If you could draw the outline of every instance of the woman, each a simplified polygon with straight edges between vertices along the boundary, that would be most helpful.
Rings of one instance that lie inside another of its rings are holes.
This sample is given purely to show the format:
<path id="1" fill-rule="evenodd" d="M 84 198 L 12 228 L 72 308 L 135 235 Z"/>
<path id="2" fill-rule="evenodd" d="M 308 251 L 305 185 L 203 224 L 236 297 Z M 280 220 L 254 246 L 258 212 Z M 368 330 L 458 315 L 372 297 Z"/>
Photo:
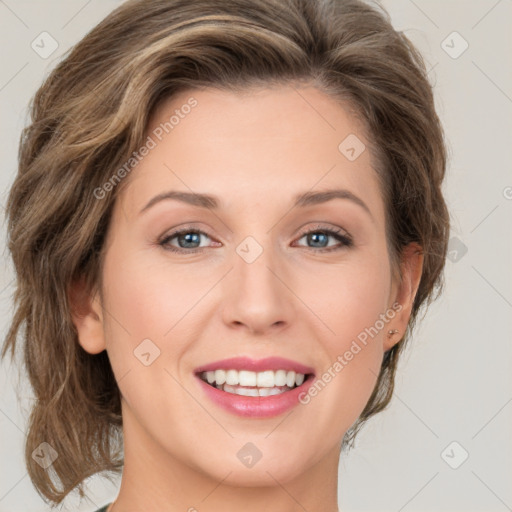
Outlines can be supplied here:
<path id="1" fill-rule="evenodd" d="M 16 312 L 2 351 L 15 350 L 17 333 L 23 328 L 25 362 L 37 401 L 32 411 L 26 445 L 26 464 L 35 487 L 48 501 L 59 503 L 88 477 L 100 471 L 123 473 L 118 500 L 100 510 L 109 512 L 242 509 L 258 511 L 272 502 L 272 510 L 338 510 L 337 471 L 341 448 L 351 446 L 361 425 L 390 402 L 397 363 L 418 313 L 440 291 L 450 222 L 441 189 L 446 164 L 443 137 L 422 59 L 405 37 L 394 30 L 385 14 L 359 1 L 198 0 L 138 0 L 125 3 L 90 32 L 52 73 L 35 96 L 31 122 L 21 141 L 19 170 L 7 206 L 10 248 L 17 273 Z"/>

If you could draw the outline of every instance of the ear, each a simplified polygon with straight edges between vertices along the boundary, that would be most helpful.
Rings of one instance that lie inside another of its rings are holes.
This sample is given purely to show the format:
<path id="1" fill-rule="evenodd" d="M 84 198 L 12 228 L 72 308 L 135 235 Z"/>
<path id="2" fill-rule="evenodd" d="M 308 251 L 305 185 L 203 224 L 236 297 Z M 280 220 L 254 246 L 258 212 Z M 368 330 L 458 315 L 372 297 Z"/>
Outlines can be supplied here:
<path id="1" fill-rule="evenodd" d="M 403 249 L 401 259 L 401 269 L 402 277 L 401 282 L 394 282 L 392 289 L 390 308 L 395 304 L 396 315 L 386 328 L 386 333 L 383 347 L 386 352 L 402 339 L 409 321 L 414 301 L 421 278 L 423 266 L 423 253 L 422 249 L 418 244 L 413 242 L 408 245 Z M 398 329 L 398 333 L 393 336 L 388 336 L 387 330 Z"/>
<path id="2" fill-rule="evenodd" d="M 73 323 L 77 329 L 79 342 L 83 349 L 90 354 L 97 354 L 103 351 L 106 347 L 103 326 L 103 316 L 101 303 L 97 292 L 93 294 L 87 288 L 84 278 L 79 278 L 71 283 L 68 289 L 68 295 L 72 319 Z"/>

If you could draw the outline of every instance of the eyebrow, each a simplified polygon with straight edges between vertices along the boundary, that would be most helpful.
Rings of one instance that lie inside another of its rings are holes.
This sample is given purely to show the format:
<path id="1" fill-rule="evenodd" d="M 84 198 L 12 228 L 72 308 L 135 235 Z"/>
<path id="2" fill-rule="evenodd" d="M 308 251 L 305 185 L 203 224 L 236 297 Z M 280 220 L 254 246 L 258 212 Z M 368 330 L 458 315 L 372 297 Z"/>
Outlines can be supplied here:
<path id="1" fill-rule="evenodd" d="M 347 189 L 332 189 L 321 191 L 310 191 L 296 195 L 294 199 L 293 207 L 305 207 L 324 203 L 334 199 L 346 199 L 356 204 L 365 210 L 374 221 L 373 216 L 369 208 L 363 200 Z M 214 196 L 206 194 L 178 191 L 167 191 L 153 197 L 141 210 L 138 214 L 141 214 L 159 202 L 166 200 L 175 200 L 201 208 L 217 210 L 220 206 L 220 202 L 218 198 Z"/>

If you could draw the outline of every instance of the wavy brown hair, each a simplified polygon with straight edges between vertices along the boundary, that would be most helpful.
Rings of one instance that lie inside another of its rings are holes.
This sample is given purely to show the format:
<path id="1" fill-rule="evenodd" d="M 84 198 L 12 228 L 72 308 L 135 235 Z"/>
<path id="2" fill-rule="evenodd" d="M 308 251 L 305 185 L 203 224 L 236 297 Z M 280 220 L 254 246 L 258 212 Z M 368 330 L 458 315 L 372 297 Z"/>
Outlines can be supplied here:
<path id="1" fill-rule="evenodd" d="M 361 416 L 344 437 L 344 446 L 351 446 L 361 425 L 390 402 L 398 360 L 421 307 L 436 299 L 443 286 L 443 272 L 449 231 L 449 216 L 441 189 L 447 160 L 444 139 L 423 59 L 402 33 L 394 30 L 386 12 L 357 0 L 131 0 L 116 9 L 82 39 L 54 69 L 32 99 L 30 124 L 24 129 L 20 142 L 18 170 L 7 201 L 8 243 L 16 271 L 15 312 L 2 349 L 2 359 L 19 344 L 36 400 L 29 418 L 25 457 L 30 478 L 43 498 L 59 504 L 76 486 L 83 497 L 83 480 L 97 472 L 118 473 L 122 467 L 122 424 L 120 394 L 106 351 L 93 356 L 82 349 L 71 316 L 69 289 L 75 279 L 84 279 L 88 290 L 100 289 L 105 235 L 115 200 L 126 180 L 97 199 L 95 193 L 143 142 L 150 115 L 162 101 L 182 91 L 208 87 L 237 91 L 280 84 L 308 83 L 351 106 L 366 128 L 386 207 L 386 233 L 392 270 L 400 277 L 400 251 L 411 242 L 420 244 L 424 257 L 422 274 L 407 330 L 399 343 L 385 354 L 376 386 Z M 33 460 L 32 453 L 43 441 L 49 443 L 59 454 L 48 472 Z"/>

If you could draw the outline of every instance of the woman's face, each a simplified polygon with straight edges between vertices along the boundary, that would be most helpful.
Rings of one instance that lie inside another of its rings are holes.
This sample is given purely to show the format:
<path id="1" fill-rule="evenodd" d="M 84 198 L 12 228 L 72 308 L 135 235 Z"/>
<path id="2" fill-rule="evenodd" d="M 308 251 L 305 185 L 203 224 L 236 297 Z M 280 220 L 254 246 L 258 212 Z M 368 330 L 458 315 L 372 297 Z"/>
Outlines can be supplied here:
<path id="1" fill-rule="evenodd" d="M 409 311 L 392 279 L 386 241 L 384 203 L 361 126 L 339 103 L 313 88 L 281 87 L 243 95 L 210 89 L 183 93 L 162 104 L 150 121 L 147 144 L 114 207 L 107 239 L 103 275 L 103 304 L 97 311 L 102 333 L 94 337 L 81 336 L 81 344 L 91 353 L 107 350 L 122 396 L 126 456 L 136 456 L 152 465 L 178 462 L 204 475 L 238 485 L 284 484 L 323 460 L 336 461 L 343 436 L 362 411 L 374 388 L 384 352 L 402 335 L 389 339 L 388 330 L 398 328 L 403 333 Z M 243 396 L 205 384 L 196 371 L 213 363 L 209 377 L 222 380 L 222 370 L 244 370 L 250 373 L 229 372 L 230 378 L 238 377 L 259 396 Z M 281 387 L 293 369 L 310 374 L 297 392 Z M 248 358 L 246 368 L 240 361 L 216 363 L 234 357 Z M 260 396 L 259 388 L 276 388 L 270 396 Z M 263 358 L 283 358 L 288 361 L 270 360 L 257 366 Z M 340 190 L 339 195 L 317 194 Z M 193 194 L 212 196 L 209 201 Z"/>

